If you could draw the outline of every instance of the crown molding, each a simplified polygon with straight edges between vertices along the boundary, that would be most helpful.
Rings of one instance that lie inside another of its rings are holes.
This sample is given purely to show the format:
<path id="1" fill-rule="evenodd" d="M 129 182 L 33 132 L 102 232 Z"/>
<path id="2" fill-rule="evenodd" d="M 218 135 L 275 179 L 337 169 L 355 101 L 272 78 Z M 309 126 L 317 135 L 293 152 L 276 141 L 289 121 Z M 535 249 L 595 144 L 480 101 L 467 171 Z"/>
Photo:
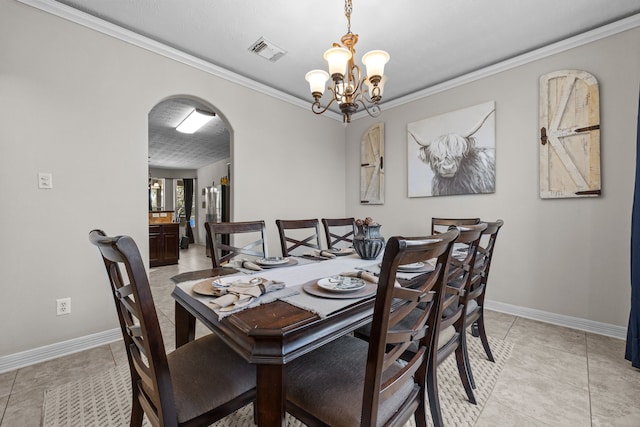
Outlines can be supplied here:
<path id="1" fill-rule="evenodd" d="M 169 58 L 226 80 L 308 110 L 310 103 L 265 85 L 153 40 L 52 0 L 16 0 L 22 3 L 94 30 L 165 57 Z M 390 109 L 506 71 L 549 56 L 566 51 L 640 26 L 640 13 L 563 40 L 460 76 L 413 93 L 384 103 L 384 109 Z M 342 122 L 342 114 L 327 110 L 326 116 Z M 367 113 L 363 111 L 352 115 L 352 120 L 367 117 Z"/>
<path id="2" fill-rule="evenodd" d="M 640 13 L 623 19 L 586 32 L 517 56 L 463 75 L 424 89 L 409 95 L 387 102 L 383 104 L 385 109 L 390 109 L 442 92 L 503 72 L 580 46 L 635 28 L 640 26 Z M 352 120 L 367 116 L 365 111 L 353 115 Z"/>

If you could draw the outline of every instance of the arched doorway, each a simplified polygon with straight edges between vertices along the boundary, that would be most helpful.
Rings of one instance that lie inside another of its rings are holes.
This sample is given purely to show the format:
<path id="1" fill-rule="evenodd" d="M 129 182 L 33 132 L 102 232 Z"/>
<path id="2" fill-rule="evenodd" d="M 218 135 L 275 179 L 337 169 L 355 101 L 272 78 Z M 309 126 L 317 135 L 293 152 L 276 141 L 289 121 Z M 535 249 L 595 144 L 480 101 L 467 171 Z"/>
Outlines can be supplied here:
<path id="1" fill-rule="evenodd" d="M 164 99 L 152 108 L 148 115 L 149 159 L 149 210 L 173 212 L 174 222 L 180 222 L 180 237 L 187 236 L 192 237 L 191 243 L 204 244 L 205 238 L 204 223 L 212 209 L 208 192 L 213 188 L 219 191 L 221 181 L 230 181 L 231 147 L 231 133 L 227 122 L 213 106 L 200 98 L 180 95 Z M 191 134 L 178 132 L 176 128 L 194 109 L 214 114 L 213 118 L 198 130 Z M 224 209 L 230 210 L 231 196 L 225 206 L 214 207 L 215 213 L 220 215 Z M 192 185 L 193 190 L 191 200 L 188 196 L 189 191 L 185 192 Z"/>

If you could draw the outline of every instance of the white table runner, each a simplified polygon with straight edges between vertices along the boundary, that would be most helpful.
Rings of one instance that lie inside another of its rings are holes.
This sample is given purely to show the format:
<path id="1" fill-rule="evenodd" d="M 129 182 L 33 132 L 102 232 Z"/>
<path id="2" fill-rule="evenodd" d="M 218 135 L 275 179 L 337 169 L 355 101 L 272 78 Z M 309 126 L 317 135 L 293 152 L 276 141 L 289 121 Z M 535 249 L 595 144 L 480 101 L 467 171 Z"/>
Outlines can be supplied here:
<path id="1" fill-rule="evenodd" d="M 204 304 L 217 314 L 219 319 L 238 312 L 242 310 L 279 299 L 301 308 L 308 310 L 323 318 L 356 302 L 359 299 L 335 299 L 318 297 L 308 294 L 302 290 L 302 285 L 312 280 L 328 277 L 342 273 L 356 271 L 373 262 L 372 260 L 363 260 L 356 255 L 349 255 L 329 260 L 302 264 L 294 266 L 268 269 L 257 272 L 252 272 L 252 275 L 270 280 L 284 282 L 285 288 L 281 290 L 265 294 L 258 298 L 254 303 L 230 312 L 221 312 L 209 303 L 214 297 L 200 295 L 192 291 L 193 286 L 204 279 L 183 282 L 176 285 L 183 291 Z M 238 274 L 224 277 L 243 276 L 244 272 Z"/>

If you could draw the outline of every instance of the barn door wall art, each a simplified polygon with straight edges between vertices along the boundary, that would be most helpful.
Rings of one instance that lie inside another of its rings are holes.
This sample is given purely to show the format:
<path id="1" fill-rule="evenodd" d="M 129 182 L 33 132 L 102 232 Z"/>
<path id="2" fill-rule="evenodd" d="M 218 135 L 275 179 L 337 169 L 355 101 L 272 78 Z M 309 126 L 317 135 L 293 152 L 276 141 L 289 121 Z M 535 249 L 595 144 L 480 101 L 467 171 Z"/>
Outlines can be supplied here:
<path id="1" fill-rule="evenodd" d="M 594 76 L 584 71 L 574 70 L 560 70 L 543 75 L 540 79 L 540 115 L 539 156 L 540 198 L 565 198 L 592 197 L 601 195 L 599 91 L 598 84 Z"/>
<path id="2" fill-rule="evenodd" d="M 364 134 L 361 139 L 361 159 L 360 199 L 362 204 L 384 204 L 385 187 L 384 186 L 384 123 L 378 123 L 371 126 Z"/>
<path id="3" fill-rule="evenodd" d="M 495 192 L 495 101 L 492 101 L 410 123 L 407 128 L 408 184 L 408 197 L 418 197 L 489 193 Z"/>

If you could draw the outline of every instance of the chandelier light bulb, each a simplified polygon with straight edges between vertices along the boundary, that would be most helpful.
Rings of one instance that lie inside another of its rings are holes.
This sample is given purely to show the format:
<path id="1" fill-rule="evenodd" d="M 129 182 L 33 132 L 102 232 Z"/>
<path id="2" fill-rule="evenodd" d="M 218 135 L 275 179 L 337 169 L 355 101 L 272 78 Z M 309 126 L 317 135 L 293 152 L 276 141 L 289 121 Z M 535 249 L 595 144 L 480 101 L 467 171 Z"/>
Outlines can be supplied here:
<path id="1" fill-rule="evenodd" d="M 372 83 L 378 83 L 375 81 L 375 77 L 381 78 L 384 74 L 384 70 L 385 64 L 390 60 L 390 55 L 386 52 L 382 50 L 374 50 L 368 52 L 363 56 L 362 61 L 366 68 L 367 76 Z"/>
<path id="2" fill-rule="evenodd" d="M 305 76 L 306 81 L 309 83 L 312 95 L 319 94 L 320 97 L 324 92 L 326 83 L 329 78 L 329 74 L 323 70 L 313 70 L 308 72 Z"/>
<path id="3" fill-rule="evenodd" d="M 352 53 L 348 49 L 341 47 L 335 47 L 327 50 L 324 54 L 324 58 L 328 63 L 329 69 L 329 73 L 334 80 L 339 76 L 338 81 L 343 79 L 347 69 L 347 65 L 349 61 L 352 57 Z"/>

